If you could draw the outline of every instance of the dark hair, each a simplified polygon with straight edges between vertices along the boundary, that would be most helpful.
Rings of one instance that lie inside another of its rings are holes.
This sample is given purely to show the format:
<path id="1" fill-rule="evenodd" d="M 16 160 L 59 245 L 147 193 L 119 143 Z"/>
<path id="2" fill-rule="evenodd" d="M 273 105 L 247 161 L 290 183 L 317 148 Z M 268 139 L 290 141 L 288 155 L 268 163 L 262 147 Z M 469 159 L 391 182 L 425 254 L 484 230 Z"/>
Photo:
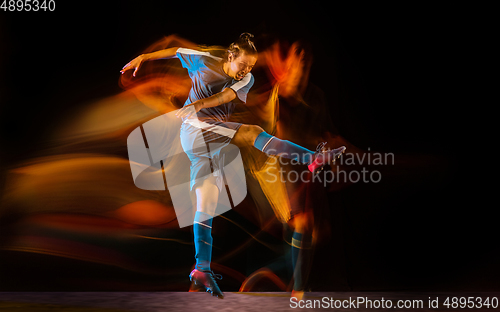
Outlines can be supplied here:
<path id="1" fill-rule="evenodd" d="M 226 58 L 224 59 L 228 60 L 229 54 L 233 54 L 236 59 L 242 52 L 246 54 L 254 55 L 258 53 L 256 48 L 252 40 L 250 39 L 254 37 L 252 34 L 248 33 L 242 33 L 238 39 L 230 45 L 226 53 Z"/>

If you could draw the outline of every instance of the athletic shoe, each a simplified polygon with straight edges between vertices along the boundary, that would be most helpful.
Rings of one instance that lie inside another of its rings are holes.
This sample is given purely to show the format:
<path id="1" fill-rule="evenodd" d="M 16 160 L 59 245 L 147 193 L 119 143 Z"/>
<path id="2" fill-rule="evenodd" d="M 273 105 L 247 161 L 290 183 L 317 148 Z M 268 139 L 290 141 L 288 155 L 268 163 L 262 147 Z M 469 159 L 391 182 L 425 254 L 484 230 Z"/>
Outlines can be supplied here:
<path id="1" fill-rule="evenodd" d="M 224 299 L 224 295 L 219 288 L 215 280 L 216 279 L 221 280 L 222 276 L 219 274 L 215 274 L 211 271 L 201 271 L 194 269 L 189 276 L 191 281 L 197 286 L 203 286 L 207 293 L 208 291 L 212 296 L 216 296 L 220 299 Z"/>
<path id="2" fill-rule="evenodd" d="M 318 145 L 317 149 L 317 153 L 315 153 L 313 162 L 308 165 L 309 170 L 314 174 L 319 173 L 326 165 L 330 164 L 334 164 L 337 158 L 341 156 L 341 154 L 345 152 L 346 148 L 347 147 L 343 146 L 332 150 L 326 148 L 325 146 L 327 142 L 323 142 Z"/>

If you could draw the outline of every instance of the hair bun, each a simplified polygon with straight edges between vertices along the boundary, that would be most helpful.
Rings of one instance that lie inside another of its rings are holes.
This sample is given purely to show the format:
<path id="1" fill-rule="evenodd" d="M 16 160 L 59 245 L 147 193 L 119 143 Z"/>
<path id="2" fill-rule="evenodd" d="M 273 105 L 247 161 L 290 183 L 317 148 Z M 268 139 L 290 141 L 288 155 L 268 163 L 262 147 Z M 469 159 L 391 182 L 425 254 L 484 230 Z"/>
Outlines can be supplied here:
<path id="1" fill-rule="evenodd" d="M 251 38 L 255 37 L 252 34 L 248 33 L 242 33 L 236 41 L 230 44 L 226 54 L 226 60 L 229 60 L 229 55 L 233 55 L 234 58 L 236 58 L 242 53 L 244 53 L 250 55 L 258 55 L 257 50 L 254 44 L 251 39 Z"/>
<path id="2" fill-rule="evenodd" d="M 254 37 L 254 35 L 246 32 L 244 34 L 243 32 L 240 36 L 240 39 L 245 40 L 249 40 Z"/>

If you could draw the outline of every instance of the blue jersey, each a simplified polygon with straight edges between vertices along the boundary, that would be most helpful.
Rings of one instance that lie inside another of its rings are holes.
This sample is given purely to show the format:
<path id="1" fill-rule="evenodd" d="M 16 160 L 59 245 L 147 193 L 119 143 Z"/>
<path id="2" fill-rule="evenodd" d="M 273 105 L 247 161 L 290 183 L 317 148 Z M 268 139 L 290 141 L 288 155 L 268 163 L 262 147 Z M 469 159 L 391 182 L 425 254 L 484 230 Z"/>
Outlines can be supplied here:
<path id="1" fill-rule="evenodd" d="M 213 107 L 201 109 L 197 114 L 199 119 L 223 122 L 227 122 L 234 109 L 234 106 L 238 103 L 246 103 L 247 96 L 249 89 L 253 86 L 254 80 L 253 76 L 249 73 L 242 79 L 238 81 L 227 75 L 223 70 L 223 59 L 212 55 L 207 52 L 203 52 L 191 49 L 179 48 L 176 53 L 183 67 L 187 69 L 192 82 L 192 86 L 184 106 L 199 100 L 209 97 L 222 91 L 227 88 L 234 90 L 237 96 L 232 102 Z"/>

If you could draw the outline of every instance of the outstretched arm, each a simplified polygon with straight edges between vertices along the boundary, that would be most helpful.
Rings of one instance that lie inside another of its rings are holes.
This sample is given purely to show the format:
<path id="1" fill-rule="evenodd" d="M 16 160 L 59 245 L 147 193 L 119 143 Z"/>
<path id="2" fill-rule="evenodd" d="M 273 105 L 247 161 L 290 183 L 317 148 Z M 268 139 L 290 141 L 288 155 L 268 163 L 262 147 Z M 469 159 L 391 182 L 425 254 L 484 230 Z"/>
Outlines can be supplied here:
<path id="1" fill-rule="evenodd" d="M 176 114 L 176 116 L 181 118 L 185 117 L 189 118 L 191 117 L 202 108 L 206 108 L 218 106 L 230 102 L 236 98 L 236 92 L 230 88 L 227 88 L 222 91 L 207 98 L 196 101 L 190 104 L 185 106 L 179 110 Z"/>
<path id="2" fill-rule="evenodd" d="M 135 76 L 139 68 L 144 61 L 161 59 L 166 59 L 176 57 L 177 47 L 173 47 L 175 48 L 170 48 L 146 54 L 142 54 L 135 58 L 124 66 L 120 72 L 123 74 L 126 70 L 135 69 L 132 76 Z"/>

